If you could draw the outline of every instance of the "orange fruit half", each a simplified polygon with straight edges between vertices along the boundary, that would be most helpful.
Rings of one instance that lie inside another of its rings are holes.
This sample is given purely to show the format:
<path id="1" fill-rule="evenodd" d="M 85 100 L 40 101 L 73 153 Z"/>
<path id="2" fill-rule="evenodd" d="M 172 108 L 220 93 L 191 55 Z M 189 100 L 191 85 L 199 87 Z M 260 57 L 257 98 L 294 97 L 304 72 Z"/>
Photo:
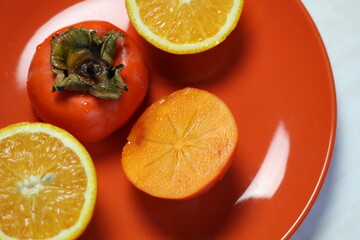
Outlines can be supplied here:
<path id="1" fill-rule="evenodd" d="M 235 120 L 230 110 L 221 99 L 206 91 L 193 88 L 185 88 L 155 102 L 145 111 L 134 125 L 128 137 L 128 143 L 123 147 L 122 163 L 123 169 L 127 177 L 136 187 L 152 196 L 169 199 L 188 199 L 203 193 L 221 179 L 232 162 L 238 136 Z"/>
<path id="2" fill-rule="evenodd" d="M 86 150 L 74 137 L 64 130 L 46 123 L 18 123 L 0 129 L 0 239 L 76 239 L 86 227 L 92 216 L 96 198 L 97 186 L 95 169 L 90 156 Z"/>
<path id="3" fill-rule="evenodd" d="M 241 14 L 243 6 L 243 0 L 126 0 L 126 6 L 128 14 L 133 25 L 137 32 L 153 45 L 165 51 L 177 54 L 190 54 L 204 51 L 217 45 L 223 41 L 233 30 L 237 24 Z"/>

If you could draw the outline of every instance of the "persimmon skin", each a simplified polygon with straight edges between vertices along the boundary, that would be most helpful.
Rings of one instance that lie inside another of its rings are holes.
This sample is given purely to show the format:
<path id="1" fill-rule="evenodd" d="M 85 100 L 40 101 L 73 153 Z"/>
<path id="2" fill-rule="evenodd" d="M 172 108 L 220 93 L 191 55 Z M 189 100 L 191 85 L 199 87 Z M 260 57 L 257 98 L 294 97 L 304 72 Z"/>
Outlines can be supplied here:
<path id="1" fill-rule="evenodd" d="M 147 108 L 134 125 L 128 137 L 128 143 L 123 147 L 122 166 L 125 174 L 131 183 L 139 189 L 152 196 L 161 198 L 182 200 L 196 197 L 210 189 L 214 184 L 221 180 L 233 162 L 238 136 L 235 120 L 229 108 L 216 96 L 203 90 L 192 88 L 186 88 L 177 91 L 157 101 Z"/>
<path id="2" fill-rule="evenodd" d="M 86 21 L 65 27 L 52 34 L 40 44 L 38 46 L 31 62 L 28 75 L 27 90 L 30 101 L 36 115 L 43 121 L 60 127 L 68 131 L 82 142 L 95 142 L 105 138 L 125 124 L 135 112 L 145 97 L 148 87 L 148 71 L 145 65 L 142 54 L 135 42 L 127 33 L 110 23 L 102 21 Z M 118 39 L 113 65 L 115 66 L 121 63 L 125 65 L 124 69 L 119 73 L 127 85 L 128 91 L 122 92 L 119 100 L 112 100 L 96 98 L 89 93 L 67 92 L 52 92 L 52 86 L 56 75 L 51 71 L 50 56 L 50 39 L 58 33 L 64 32 L 71 26 L 77 28 L 85 27 L 90 30 L 95 30 L 100 37 L 112 30 L 118 31 L 126 35 Z"/>

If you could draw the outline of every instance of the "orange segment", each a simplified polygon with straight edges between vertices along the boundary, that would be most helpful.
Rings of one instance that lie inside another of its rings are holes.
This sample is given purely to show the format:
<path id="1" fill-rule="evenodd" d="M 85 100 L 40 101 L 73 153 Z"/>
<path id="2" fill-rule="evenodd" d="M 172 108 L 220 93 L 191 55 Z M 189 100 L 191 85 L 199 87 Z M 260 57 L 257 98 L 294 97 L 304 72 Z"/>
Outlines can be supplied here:
<path id="1" fill-rule="evenodd" d="M 0 129 L 0 239 L 73 239 L 82 233 L 91 218 L 95 202 L 97 185 L 95 170 L 90 156 L 82 145 L 73 137 L 63 130 L 49 124 L 41 123 L 19 123 Z"/>
<path id="2" fill-rule="evenodd" d="M 179 54 L 186 54 L 204 51 L 215 46 L 224 40 L 236 26 L 242 11 L 243 0 L 126 0 L 126 5 L 129 17 L 135 28 L 144 38 L 157 47 L 166 51 Z"/>
<path id="3" fill-rule="evenodd" d="M 235 121 L 228 107 L 217 97 L 207 91 L 191 88 L 185 88 L 157 101 L 146 110 L 133 127 L 128 137 L 128 142 L 123 149 L 122 164 L 125 173 L 129 179 L 136 187 L 153 196 L 172 199 L 184 199 L 196 196 L 210 187 L 222 177 L 230 165 L 237 140 L 237 130 Z"/>

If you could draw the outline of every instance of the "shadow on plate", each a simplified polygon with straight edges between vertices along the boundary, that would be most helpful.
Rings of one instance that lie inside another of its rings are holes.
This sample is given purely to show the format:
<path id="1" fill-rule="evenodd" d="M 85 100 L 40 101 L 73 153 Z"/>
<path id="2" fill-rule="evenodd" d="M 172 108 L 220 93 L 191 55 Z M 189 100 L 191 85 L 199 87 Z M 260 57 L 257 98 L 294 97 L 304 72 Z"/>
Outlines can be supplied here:
<path id="1" fill-rule="evenodd" d="M 249 36 L 246 32 L 243 21 L 239 21 L 239 23 L 232 33 L 221 43 L 217 46 L 209 50 L 200 53 L 183 55 L 173 54 L 160 50 L 144 40 L 141 36 L 139 36 L 131 24 L 127 30 L 128 34 L 133 37 L 144 54 L 147 65 L 151 70 L 155 71 L 155 74 L 168 83 L 182 86 L 185 85 L 195 85 L 219 83 L 223 78 L 235 65 L 239 66 L 239 62 L 246 60 L 246 47 L 250 41 Z"/>
<path id="2" fill-rule="evenodd" d="M 95 207 L 94 211 L 93 216 L 89 224 L 83 233 L 78 239 L 79 240 L 94 240 L 103 239 L 103 232 L 105 232 L 98 228 L 100 228 L 101 224 L 99 221 L 101 221 L 100 213 L 100 209 L 97 207 Z"/>
<path id="3" fill-rule="evenodd" d="M 150 224 L 164 234 L 164 238 L 179 239 L 208 239 L 216 236 L 231 219 L 234 203 L 238 197 L 240 191 L 244 191 L 244 189 L 240 190 L 236 180 L 236 175 L 238 172 L 231 167 L 223 179 L 216 184 L 209 190 L 203 194 L 195 198 L 188 200 L 170 200 L 153 197 L 141 191 L 134 188 L 134 197 L 137 201 L 145 218 L 147 218 Z"/>
<path id="4" fill-rule="evenodd" d="M 82 143 L 84 145 L 91 155 L 94 161 L 104 161 L 107 159 L 113 161 L 112 156 L 120 156 L 122 151 L 123 146 L 127 143 L 127 137 L 130 132 L 132 127 L 147 107 L 151 104 L 151 100 L 149 98 L 149 92 L 145 97 L 144 101 L 141 104 L 133 115 L 126 123 L 126 124 L 104 139 L 100 141 L 91 143 Z"/>

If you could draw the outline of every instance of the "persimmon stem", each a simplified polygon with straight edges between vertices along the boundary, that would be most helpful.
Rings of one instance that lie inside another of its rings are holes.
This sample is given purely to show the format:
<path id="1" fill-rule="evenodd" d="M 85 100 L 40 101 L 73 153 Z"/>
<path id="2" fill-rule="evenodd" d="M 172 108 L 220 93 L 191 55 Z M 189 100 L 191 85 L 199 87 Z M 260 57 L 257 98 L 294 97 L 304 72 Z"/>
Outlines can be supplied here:
<path id="1" fill-rule="evenodd" d="M 123 63 L 113 67 L 113 59 L 116 51 L 117 41 L 118 37 L 124 37 L 123 33 L 111 31 L 104 35 L 102 40 L 95 31 L 90 31 L 85 28 L 77 28 L 71 27 L 66 31 L 51 39 L 51 51 L 50 62 L 52 66 L 52 70 L 56 75 L 52 90 L 53 92 L 58 91 L 63 91 L 88 92 L 97 97 L 104 99 L 119 99 L 121 95 L 121 91 L 127 91 L 127 86 L 119 73 L 124 67 Z"/>

